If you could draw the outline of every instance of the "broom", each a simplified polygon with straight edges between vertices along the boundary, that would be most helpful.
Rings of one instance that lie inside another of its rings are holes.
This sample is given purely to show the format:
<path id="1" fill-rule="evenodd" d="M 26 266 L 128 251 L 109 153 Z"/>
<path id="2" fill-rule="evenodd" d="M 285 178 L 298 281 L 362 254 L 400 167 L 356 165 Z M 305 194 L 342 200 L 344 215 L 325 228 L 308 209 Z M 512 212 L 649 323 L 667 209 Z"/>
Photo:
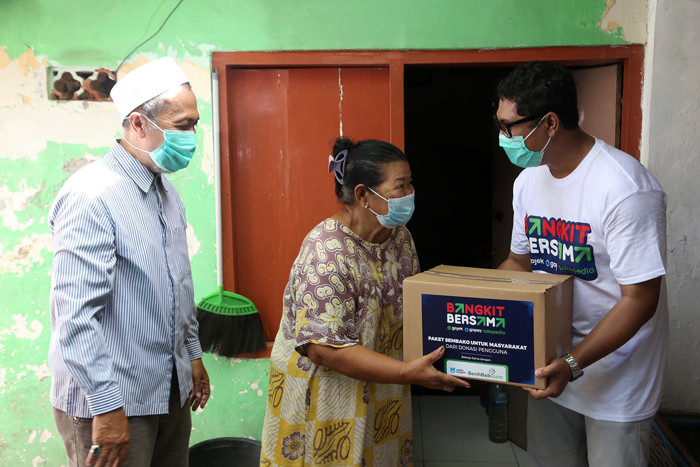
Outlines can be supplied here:
<path id="1" fill-rule="evenodd" d="M 240 354 L 257 352 L 265 348 L 265 340 L 263 326 L 257 310 L 252 301 L 241 295 L 223 290 L 223 286 L 219 286 L 218 291 L 208 295 L 199 302 L 197 309 L 197 318 L 199 322 L 199 336 L 202 350 L 227 357 L 231 357 Z"/>
<path id="2" fill-rule="evenodd" d="M 231 292 L 225 291 L 223 285 L 222 252 L 220 174 L 218 87 L 218 73 L 214 67 L 212 75 L 212 101 L 214 145 L 216 225 L 217 265 L 217 291 L 206 296 L 197 304 L 197 319 L 199 323 L 199 338 L 202 350 L 228 357 L 244 353 L 251 353 L 259 351 L 265 348 L 264 329 L 257 309 L 251 300 L 241 295 Z"/>

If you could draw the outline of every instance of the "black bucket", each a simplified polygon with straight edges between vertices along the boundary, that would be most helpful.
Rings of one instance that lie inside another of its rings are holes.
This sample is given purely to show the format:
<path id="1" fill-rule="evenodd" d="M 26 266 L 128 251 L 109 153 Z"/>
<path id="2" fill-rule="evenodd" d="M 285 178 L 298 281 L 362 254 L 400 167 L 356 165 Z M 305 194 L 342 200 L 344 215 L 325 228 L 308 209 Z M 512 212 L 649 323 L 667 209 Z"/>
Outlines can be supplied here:
<path id="1" fill-rule="evenodd" d="M 261 444 L 259 441 L 244 438 L 230 437 L 221 437 L 200 442 L 189 448 L 189 467 L 258 467 L 260 462 Z"/>

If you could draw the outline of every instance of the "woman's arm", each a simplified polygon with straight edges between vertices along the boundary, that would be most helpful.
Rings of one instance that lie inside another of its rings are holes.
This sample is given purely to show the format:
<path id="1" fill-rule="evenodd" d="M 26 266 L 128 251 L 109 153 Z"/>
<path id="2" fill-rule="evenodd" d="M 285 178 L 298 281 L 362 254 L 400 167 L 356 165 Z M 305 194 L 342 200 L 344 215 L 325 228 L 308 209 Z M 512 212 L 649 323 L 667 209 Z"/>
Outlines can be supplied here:
<path id="1" fill-rule="evenodd" d="M 464 380 L 444 374 L 433 367 L 433 363 L 444 355 L 445 347 L 440 347 L 431 353 L 420 358 L 407 362 L 400 361 L 388 356 L 368 349 L 360 345 L 340 348 L 316 344 L 307 344 L 306 349 L 307 355 L 315 364 L 324 366 L 345 375 L 361 381 L 392 384 L 416 384 L 435 389 L 440 389 L 450 392 L 456 387 L 469 387 L 469 383 Z"/>

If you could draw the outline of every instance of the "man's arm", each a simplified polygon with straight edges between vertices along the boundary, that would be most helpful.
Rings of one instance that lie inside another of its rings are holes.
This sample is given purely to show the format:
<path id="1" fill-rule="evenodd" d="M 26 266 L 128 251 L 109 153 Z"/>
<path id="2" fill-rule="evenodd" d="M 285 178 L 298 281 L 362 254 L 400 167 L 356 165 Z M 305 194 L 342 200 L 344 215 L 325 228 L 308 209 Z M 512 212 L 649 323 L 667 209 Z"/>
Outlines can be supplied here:
<path id="1" fill-rule="evenodd" d="M 120 465 L 127 455 L 130 436 L 128 420 L 122 407 L 115 410 L 95 416 L 93 419 L 92 430 L 92 444 L 100 447 L 100 452 L 96 455 L 90 453 L 86 459 L 86 464 L 90 466 L 100 467 L 104 466 L 111 467 L 114 465 Z"/>
<path id="2" fill-rule="evenodd" d="M 99 318 L 112 291 L 112 275 L 116 260 L 114 233 L 110 220 L 99 200 L 84 193 L 66 193 L 55 203 L 50 216 L 53 235 L 54 257 L 52 275 L 51 307 L 54 320 L 53 332 L 57 333 L 61 355 L 70 372 L 82 387 L 93 415 L 92 443 L 101 446 L 102 450 L 97 458 L 88 456 L 89 465 L 107 465 L 105 461 L 118 461 L 125 458 L 128 448 L 129 434 L 128 423 L 123 408 L 124 402 L 119 388 L 112 374 L 112 359 L 107 349 Z"/>
<path id="3" fill-rule="evenodd" d="M 190 361 L 201 359 L 203 354 L 198 335 L 199 324 L 196 317 L 196 311 L 193 306 L 189 328 L 184 342 Z"/>
<path id="4" fill-rule="evenodd" d="M 516 271 L 532 272 L 530 258 L 529 254 L 517 254 L 511 251 L 510 251 L 507 259 L 498 266 L 498 269 Z"/>
<path id="5" fill-rule="evenodd" d="M 92 196 L 81 193 L 70 192 L 62 196 L 51 214 L 54 254 L 52 272 L 51 306 L 54 319 L 54 332 L 58 334 L 58 340 L 62 357 L 72 375 L 82 387 L 93 415 L 109 412 L 123 406 L 122 396 L 112 373 L 112 358 L 107 348 L 100 320 L 112 291 L 113 271 L 116 263 L 115 234 L 109 218 L 99 200 Z"/>
<path id="6" fill-rule="evenodd" d="M 189 396 L 189 403 L 193 411 L 206 406 L 210 393 L 210 386 L 208 374 L 203 364 L 202 359 L 203 354 L 198 335 L 199 324 L 196 317 L 196 312 L 194 306 L 192 308 L 190 325 L 185 340 L 185 345 L 190 361 L 192 371 L 193 387 Z"/>
<path id="7" fill-rule="evenodd" d="M 620 347 L 630 340 L 646 322 L 652 318 L 656 311 L 660 293 L 661 277 L 653 279 L 637 284 L 620 286 L 622 297 L 618 302 L 571 353 L 574 358 L 582 369 L 594 363 Z M 556 397 L 562 393 L 572 376 L 570 366 L 561 358 L 557 358 L 547 366 L 536 370 L 536 376 L 548 378 L 548 386 L 543 390 L 527 389 L 535 398 Z"/>
<path id="8" fill-rule="evenodd" d="M 192 360 L 191 361 L 193 384 L 193 388 L 190 394 L 189 400 L 193 411 L 206 406 L 210 393 L 210 386 L 208 374 L 204 366 L 201 358 Z"/>

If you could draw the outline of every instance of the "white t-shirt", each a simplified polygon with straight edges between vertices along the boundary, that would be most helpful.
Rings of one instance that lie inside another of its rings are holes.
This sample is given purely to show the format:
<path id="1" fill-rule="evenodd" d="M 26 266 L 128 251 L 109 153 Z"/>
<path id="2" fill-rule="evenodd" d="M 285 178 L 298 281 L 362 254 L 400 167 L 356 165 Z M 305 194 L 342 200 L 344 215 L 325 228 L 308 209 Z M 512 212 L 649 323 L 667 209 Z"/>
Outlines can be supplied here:
<path id="1" fill-rule="evenodd" d="M 534 272 L 575 275 L 572 333 L 572 348 L 579 344 L 621 298 L 620 285 L 635 284 L 665 275 L 666 230 L 666 194 L 654 178 L 636 159 L 596 138 L 595 145 L 575 170 L 563 179 L 554 178 L 547 166 L 525 169 L 514 183 L 514 223 L 510 249 L 517 254 L 529 254 Z M 581 378 L 567 385 L 565 390 L 554 402 L 595 419 L 611 421 L 636 421 L 652 417 L 659 407 L 668 345 L 668 315 L 664 283 L 656 313 L 631 340 L 612 353 L 586 368 Z"/>

